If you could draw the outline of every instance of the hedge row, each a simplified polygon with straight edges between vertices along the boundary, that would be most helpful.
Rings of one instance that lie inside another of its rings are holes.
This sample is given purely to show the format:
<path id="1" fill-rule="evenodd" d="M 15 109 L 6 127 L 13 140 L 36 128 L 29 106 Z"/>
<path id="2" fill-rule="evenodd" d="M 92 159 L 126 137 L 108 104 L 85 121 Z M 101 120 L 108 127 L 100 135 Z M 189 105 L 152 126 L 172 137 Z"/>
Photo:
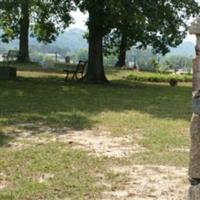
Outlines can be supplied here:
<path id="1" fill-rule="evenodd" d="M 177 75 L 156 73 L 147 73 L 139 72 L 137 73 L 131 74 L 127 76 L 127 80 L 131 80 L 145 82 L 168 82 L 172 79 L 175 79 L 180 82 L 191 82 L 192 80 L 192 76 L 190 75 Z"/>

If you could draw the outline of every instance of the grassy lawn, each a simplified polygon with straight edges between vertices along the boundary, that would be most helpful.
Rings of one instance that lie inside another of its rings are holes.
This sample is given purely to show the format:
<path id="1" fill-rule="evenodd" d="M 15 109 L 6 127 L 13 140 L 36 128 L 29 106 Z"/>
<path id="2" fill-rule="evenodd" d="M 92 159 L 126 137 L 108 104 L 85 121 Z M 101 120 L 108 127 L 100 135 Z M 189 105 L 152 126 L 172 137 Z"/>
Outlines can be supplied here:
<path id="1" fill-rule="evenodd" d="M 84 199 L 98 199 L 105 186 L 97 183 L 102 182 L 102 178 L 112 183 L 121 178 L 109 171 L 111 165 L 125 165 L 148 164 L 186 167 L 188 163 L 189 133 L 189 123 L 191 115 L 191 83 L 180 83 L 178 87 L 171 87 L 166 83 L 153 83 L 137 82 L 127 79 L 131 72 L 115 71 L 108 71 L 108 76 L 112 83 L 107 86 L 86 85 L 71 81 L 64 83 L 64 75 L 54 73 L 32 72 L 18 72 L 18 81 L 0 81 L 0 88 L 1 92 L 0 100 L 0 183 L 7 187 L 0 188 L 0 200 L 36 200 L 40 199 L 44 200 Z M 137 144 L 146 150 L 128 155 L 128 157 L 116 158 L 101 157 L 89 154 L 86 150 L 72 147 L 76 144 L 51 139 L 50 142 L 36 143 L 27 139 L 28 135 L 32 138 L 50 138 L 68 131 L 85 131 L 90 130 L 95 134 L 105 130 L 110 133 L 112 138 L 130 137 L 130 145 Z M 24 146 L 17 146 L 19 140 Z M 22 133 L 27 136 L 21 137 Z"/>

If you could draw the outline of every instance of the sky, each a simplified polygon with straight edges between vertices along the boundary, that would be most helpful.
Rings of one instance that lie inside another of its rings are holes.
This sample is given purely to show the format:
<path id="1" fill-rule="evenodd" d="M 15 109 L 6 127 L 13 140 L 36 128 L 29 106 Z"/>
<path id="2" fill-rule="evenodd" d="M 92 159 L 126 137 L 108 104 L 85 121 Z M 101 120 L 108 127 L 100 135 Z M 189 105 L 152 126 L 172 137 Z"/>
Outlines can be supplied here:
<path id="1" fill-rule="evenodd" d="M 88 15 L 87 14 L 83 14 L 83 13 L 79 11 L 75 11 L 71 13 L 71 14 L 74 19 L 75 23 L 69 26 L 71 27 L 68 28 L 72 29 L 73 28 L 77 28 L 85 30 L 88 28 L 85 25 L 85 23 L 87 20 Z M 187 37 L 183 40 L 186 41 L 190 41 L 194 43 L 195 43 L 196 39 L 197 38 L 193 35 L 191 35 L 188 33 Z"/>
<path id="2" fill-rule="evenodd" d="M 194 35 L 190 35 L 189 32 L 187 36 L 184 40 L 185 41 L 190 41 L 194 43 L 196 42 L 196 37 Z"/>
<path id="3" fill-rule="evenodd" d="M 85 25 L 86 20 L 87 22 L 87 16 L 88 18 L 87 14 L 84 14 L 80 11 L 75 11 L 71 12 L 71 14 L 74 19 L 75 23 L 69 26 L 71 27 L 68 28 L 77 28 L 81 29 L 86 30 L 87 28 Z"/>

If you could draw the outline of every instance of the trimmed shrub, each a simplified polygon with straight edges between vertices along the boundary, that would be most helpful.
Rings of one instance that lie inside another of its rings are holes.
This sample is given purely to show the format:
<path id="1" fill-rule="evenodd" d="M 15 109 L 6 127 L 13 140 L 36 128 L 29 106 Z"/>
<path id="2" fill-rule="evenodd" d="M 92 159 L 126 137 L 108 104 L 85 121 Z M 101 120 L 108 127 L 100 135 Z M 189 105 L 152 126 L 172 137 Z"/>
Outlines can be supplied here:
<path id="1" fill-rule="evenodd" d="M 169 83 L 171 87 L 173 87 L 177 86 L 178 82 L 175 78 L 171 78 L 173 79 L 170 79 Z"/>
<path id="2" fill-rule="evenodd" d="M 177 75 L 169 74 L 157 73 L 141 72 L 139 73 L 131 73 L 125 78 L 128 80 L 136 81 L 147 82 L 170 82 L 171 79 L 174 79 L 178 81 L 176 82 L 192 82 L 192 76 L 190 75 Z"/>

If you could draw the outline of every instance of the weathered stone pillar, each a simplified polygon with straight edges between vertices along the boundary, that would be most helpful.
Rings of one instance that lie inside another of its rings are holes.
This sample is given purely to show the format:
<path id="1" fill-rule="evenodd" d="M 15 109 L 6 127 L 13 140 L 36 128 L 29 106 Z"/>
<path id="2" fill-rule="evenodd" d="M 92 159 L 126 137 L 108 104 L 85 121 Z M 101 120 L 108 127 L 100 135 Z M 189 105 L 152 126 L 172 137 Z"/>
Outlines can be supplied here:
<path id="1" fill-rule="evenodd" d="M 193 113 L 191 121 L 191 126 L 190 130 L 191 134 L 191 148 L 190 153 L 189 174 L 189 179 L 191 184 L 188 195 L 188 200 L 200 200 L 200 18 L 198 18 L 191 26 L 189 30 L 191 34 L 195 34 L 197 38 L 197 41 L 195 49 L 196 51 L 196 57 L 193 61 L 193 82 L 192 103 L 192 107 Z"/>

